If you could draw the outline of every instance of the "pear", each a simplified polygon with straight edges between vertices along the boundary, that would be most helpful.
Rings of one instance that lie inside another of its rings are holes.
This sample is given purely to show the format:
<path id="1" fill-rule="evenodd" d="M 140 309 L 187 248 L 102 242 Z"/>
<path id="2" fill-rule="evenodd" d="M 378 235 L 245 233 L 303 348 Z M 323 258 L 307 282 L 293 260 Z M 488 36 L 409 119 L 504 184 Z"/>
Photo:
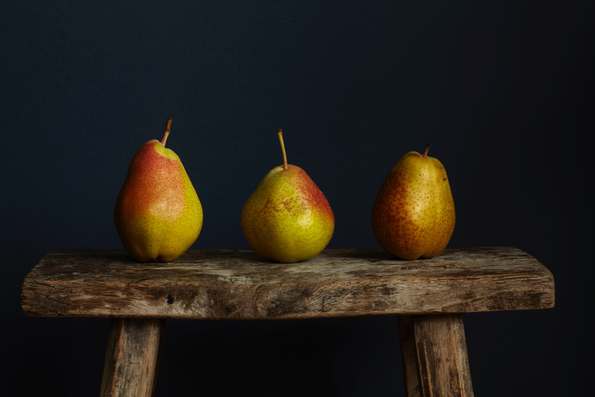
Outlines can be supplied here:
<path id="1" fill-rule="evenodd" d="M 438 159 L 428 156 L 429 145 L 423 154 L 413 151 L 406 153 L 392 169 L 378 193 L 373 210 L 373 230 L 378 241 L 385 250 L 400 258 L 410 260 L 420 258 L 429 258 L 439 255 L 446 247 L 452 235 L 455 224 L 455 207 L 446 170 Z"/>
<path id="2" fill-rule="evenodd" d="M 165 146 L 171 131 L 173 121 L 171 115 L 167 120 L 161 141 L 153 139 L 145 143 L 134 156 L 129 167 L 128 174 L 117 199 L 114 214 L 115 224 L 123 244 L 131 256 L 138 261 L 171 261 L 186 251 L 197 239 L 202 228 L 203 212 L 199 198 L 179 157 L 174 151 Z"/>
<path id="3" fill-rule="evenodd" d="M 315 257 L 327 246 L 334 232 L 334 214 L 325 196 L 315 183 L 303 169 L 295 165 L 288 164 L 283 135 L 281 129 L 278 133 L 284 163 L 270 170 L 246 202 L 241 213 L 241 226 L 248 243 L 257 254 L 270 260 L 287 263 L 302 261 Z"/>

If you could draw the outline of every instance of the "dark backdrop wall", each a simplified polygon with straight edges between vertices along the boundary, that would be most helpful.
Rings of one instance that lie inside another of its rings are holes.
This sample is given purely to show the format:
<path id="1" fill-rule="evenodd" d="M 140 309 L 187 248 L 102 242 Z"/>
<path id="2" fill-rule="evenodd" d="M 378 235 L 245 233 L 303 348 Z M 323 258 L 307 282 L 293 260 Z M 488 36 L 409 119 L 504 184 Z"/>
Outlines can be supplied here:
<path id="1" fill-rule="evenodd" d="M 370 229 L 370 212 L 374 196 L 387 171 L 405 152 L 432 143 L 432 152 L 447 166 L 458 208 L 458 224 L 451 246 L 514 245 L 534 254 L 553 270 L 557 284 L 557 307 L 550 311 L 467 316 L 471 366 L 478 396 L 586 396 L 593 369 L 593 187 L 591 135 L 593 131 L 593 6 L 591 2 L 515 2 L 399 2 L 259 1 L 97 2 L 37 1 L 4 3 L 1 18 L 2 133 L 1 322 L 2 395 L 10 396 L 92 396 L 98 392 L 108 321 L 26 319 L 19 306 L 20 280 L 46 251 L 64 248 L 104 248 L 121 247 L 112 223 L 112 208 L 132 154 L 144 142 L 159 135 L 166 113 L 175 113 L 174 131 L 168 143 L 181 156 L 205 206 L 205 226 L 196 247 L 247 247 L 239 228 L 239 209 L 260 178 L 281 160 L 274 131 L 285 128 L 290 161 L 303 166 L 327 195 L 338 220 L 332 247 L 377 247 Z M 299 322 L 169 322 L 161 354 L 157 395 L 368 396 L 400 396 L 402 381 L 396 318 L 366 318 Z"/>

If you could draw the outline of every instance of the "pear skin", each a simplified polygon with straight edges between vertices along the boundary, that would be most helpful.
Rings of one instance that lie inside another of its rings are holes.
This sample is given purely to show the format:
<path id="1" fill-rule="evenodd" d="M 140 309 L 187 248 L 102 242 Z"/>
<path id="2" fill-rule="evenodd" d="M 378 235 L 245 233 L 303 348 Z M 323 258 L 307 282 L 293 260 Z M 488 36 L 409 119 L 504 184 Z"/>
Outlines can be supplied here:
<path id="1" fill-rule="evenodd" d="M 288 263 L 307 260 L 318 255 L 328 244 L 334 232 L 334 214 L 324 194 L 304 170 L 297 166 L 288 164 L 281 131 L 279 137 L 283 151 L 284 165 L 273 168 L 263 179 L 244 205 L 241 215 L 241 228 L 251 248 L 259 255 L 274 261 Z"/>
<path id="2" fill-rule="evenodd" d="M 372 219 L 374 233 L 381 246 L 390 253 L 402 259 L 411 260 L 420 258 L 430 258 L 441 254 L 449 242 L 455 227 L 455 207 L 446 170 L 438 159 L 428 156 L 428 147 L 423 154 L 413 151 L 406 153 L 391 170 L 378 193 L 374 207 Z"/>
<path id="3" fill-rule="evenodd" d="M 199 198 L 181 161 L 177 154 L 165 145 L 171 126 L 171 117 L 167 122 L 164 137 L 161 141 L 154 139 L 145 143 L 133 157 L 127 176 L 117 199 L 114 214 L 115 224 L 123 244 L 131 256 L 138 261 L 172 261 L 187 250 L 197 239 L 202 228 L 203 212 Z"/>

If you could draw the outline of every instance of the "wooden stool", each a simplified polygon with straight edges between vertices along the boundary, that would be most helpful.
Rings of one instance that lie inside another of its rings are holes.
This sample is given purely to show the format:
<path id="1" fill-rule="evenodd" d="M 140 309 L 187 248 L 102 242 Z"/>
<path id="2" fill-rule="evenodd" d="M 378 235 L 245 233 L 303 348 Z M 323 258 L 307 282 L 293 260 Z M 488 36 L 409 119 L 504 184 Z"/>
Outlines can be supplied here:
<path id="1" fill-rule="evenodd" d="M 52 317 L 108 317 L 115 318 L 107 349 L 100 396 L 123 396 L 146 397 L 152 394 L 162 319 L 302 319 L 345 316 L 400 315 L 400 338 L 408 396 L 473 396 L 462 313 L 511 310 L 545 309 L 554 307 L 554 280 L 552 274 L 534 258 L 516 248 L 479 248 L 465 250 L 449 250 L 442 256 L 428 260 L 400 261 L 379 253 L 350 250 L 330 250 L 307 262 L 292 264 L 276 264 L 262 261 L 249 252 L 226 250 L 191 252 L 172 263 L 134 263 L 122 252 L 77 252 L 49 254 L 26 276 L 22 291 L 22 307 L 28 315 Z"/>

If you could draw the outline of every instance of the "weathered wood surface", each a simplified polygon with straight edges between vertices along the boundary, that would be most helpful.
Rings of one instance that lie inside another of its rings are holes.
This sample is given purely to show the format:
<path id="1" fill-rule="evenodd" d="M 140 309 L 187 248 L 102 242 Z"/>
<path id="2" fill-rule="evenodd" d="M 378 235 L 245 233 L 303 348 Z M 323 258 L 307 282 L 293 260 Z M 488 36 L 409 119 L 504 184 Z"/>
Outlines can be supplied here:
<path id="1" fill-rule="evenodd" d="M 400 319 L 400 330 L 401 350 L 403 358 L 405 385 L 408 397 L 441 397 L 446 396 L 469 397 L 474 396 L 468 359 L 466 342 L 463 322 L 460 315 L 434 315 L 432 316 L 423 316 L 405 317 Z"/>
<path id="2" fill-rule="evenodd" d="M 309 261 L 295 264 L 279 264 L 262 261 L 249 252 L 220 250 L 191 252 L 172 263 L 133 263 L 121 252 L 80 252 L 48 254 L 25 279 L 22 291 L 22 307 L 27 314 L 42 316 L 141 317 L 212 319 L 253 319 L 302 318 L 367 315 L 451 313 L 552 308 L 554 304 L 554 280 L 552 274 L 534 258 L 516 248 L 477 248 L 464 250 L 448 250 L 444 255 L 431 259 L 412 261 L 395 260 L 382 253 L 347 250 L 329 250 Z"/>
<path id="3" fill-rule="evenodd" d="M 106 352 L 100 396 L 105 397 L 148 397 L 152 395 L 158 355 L 161 324 L 161 320 L 149 319 L 144 320 L 136 319 L 116 319 L 113 324 Z"/>

